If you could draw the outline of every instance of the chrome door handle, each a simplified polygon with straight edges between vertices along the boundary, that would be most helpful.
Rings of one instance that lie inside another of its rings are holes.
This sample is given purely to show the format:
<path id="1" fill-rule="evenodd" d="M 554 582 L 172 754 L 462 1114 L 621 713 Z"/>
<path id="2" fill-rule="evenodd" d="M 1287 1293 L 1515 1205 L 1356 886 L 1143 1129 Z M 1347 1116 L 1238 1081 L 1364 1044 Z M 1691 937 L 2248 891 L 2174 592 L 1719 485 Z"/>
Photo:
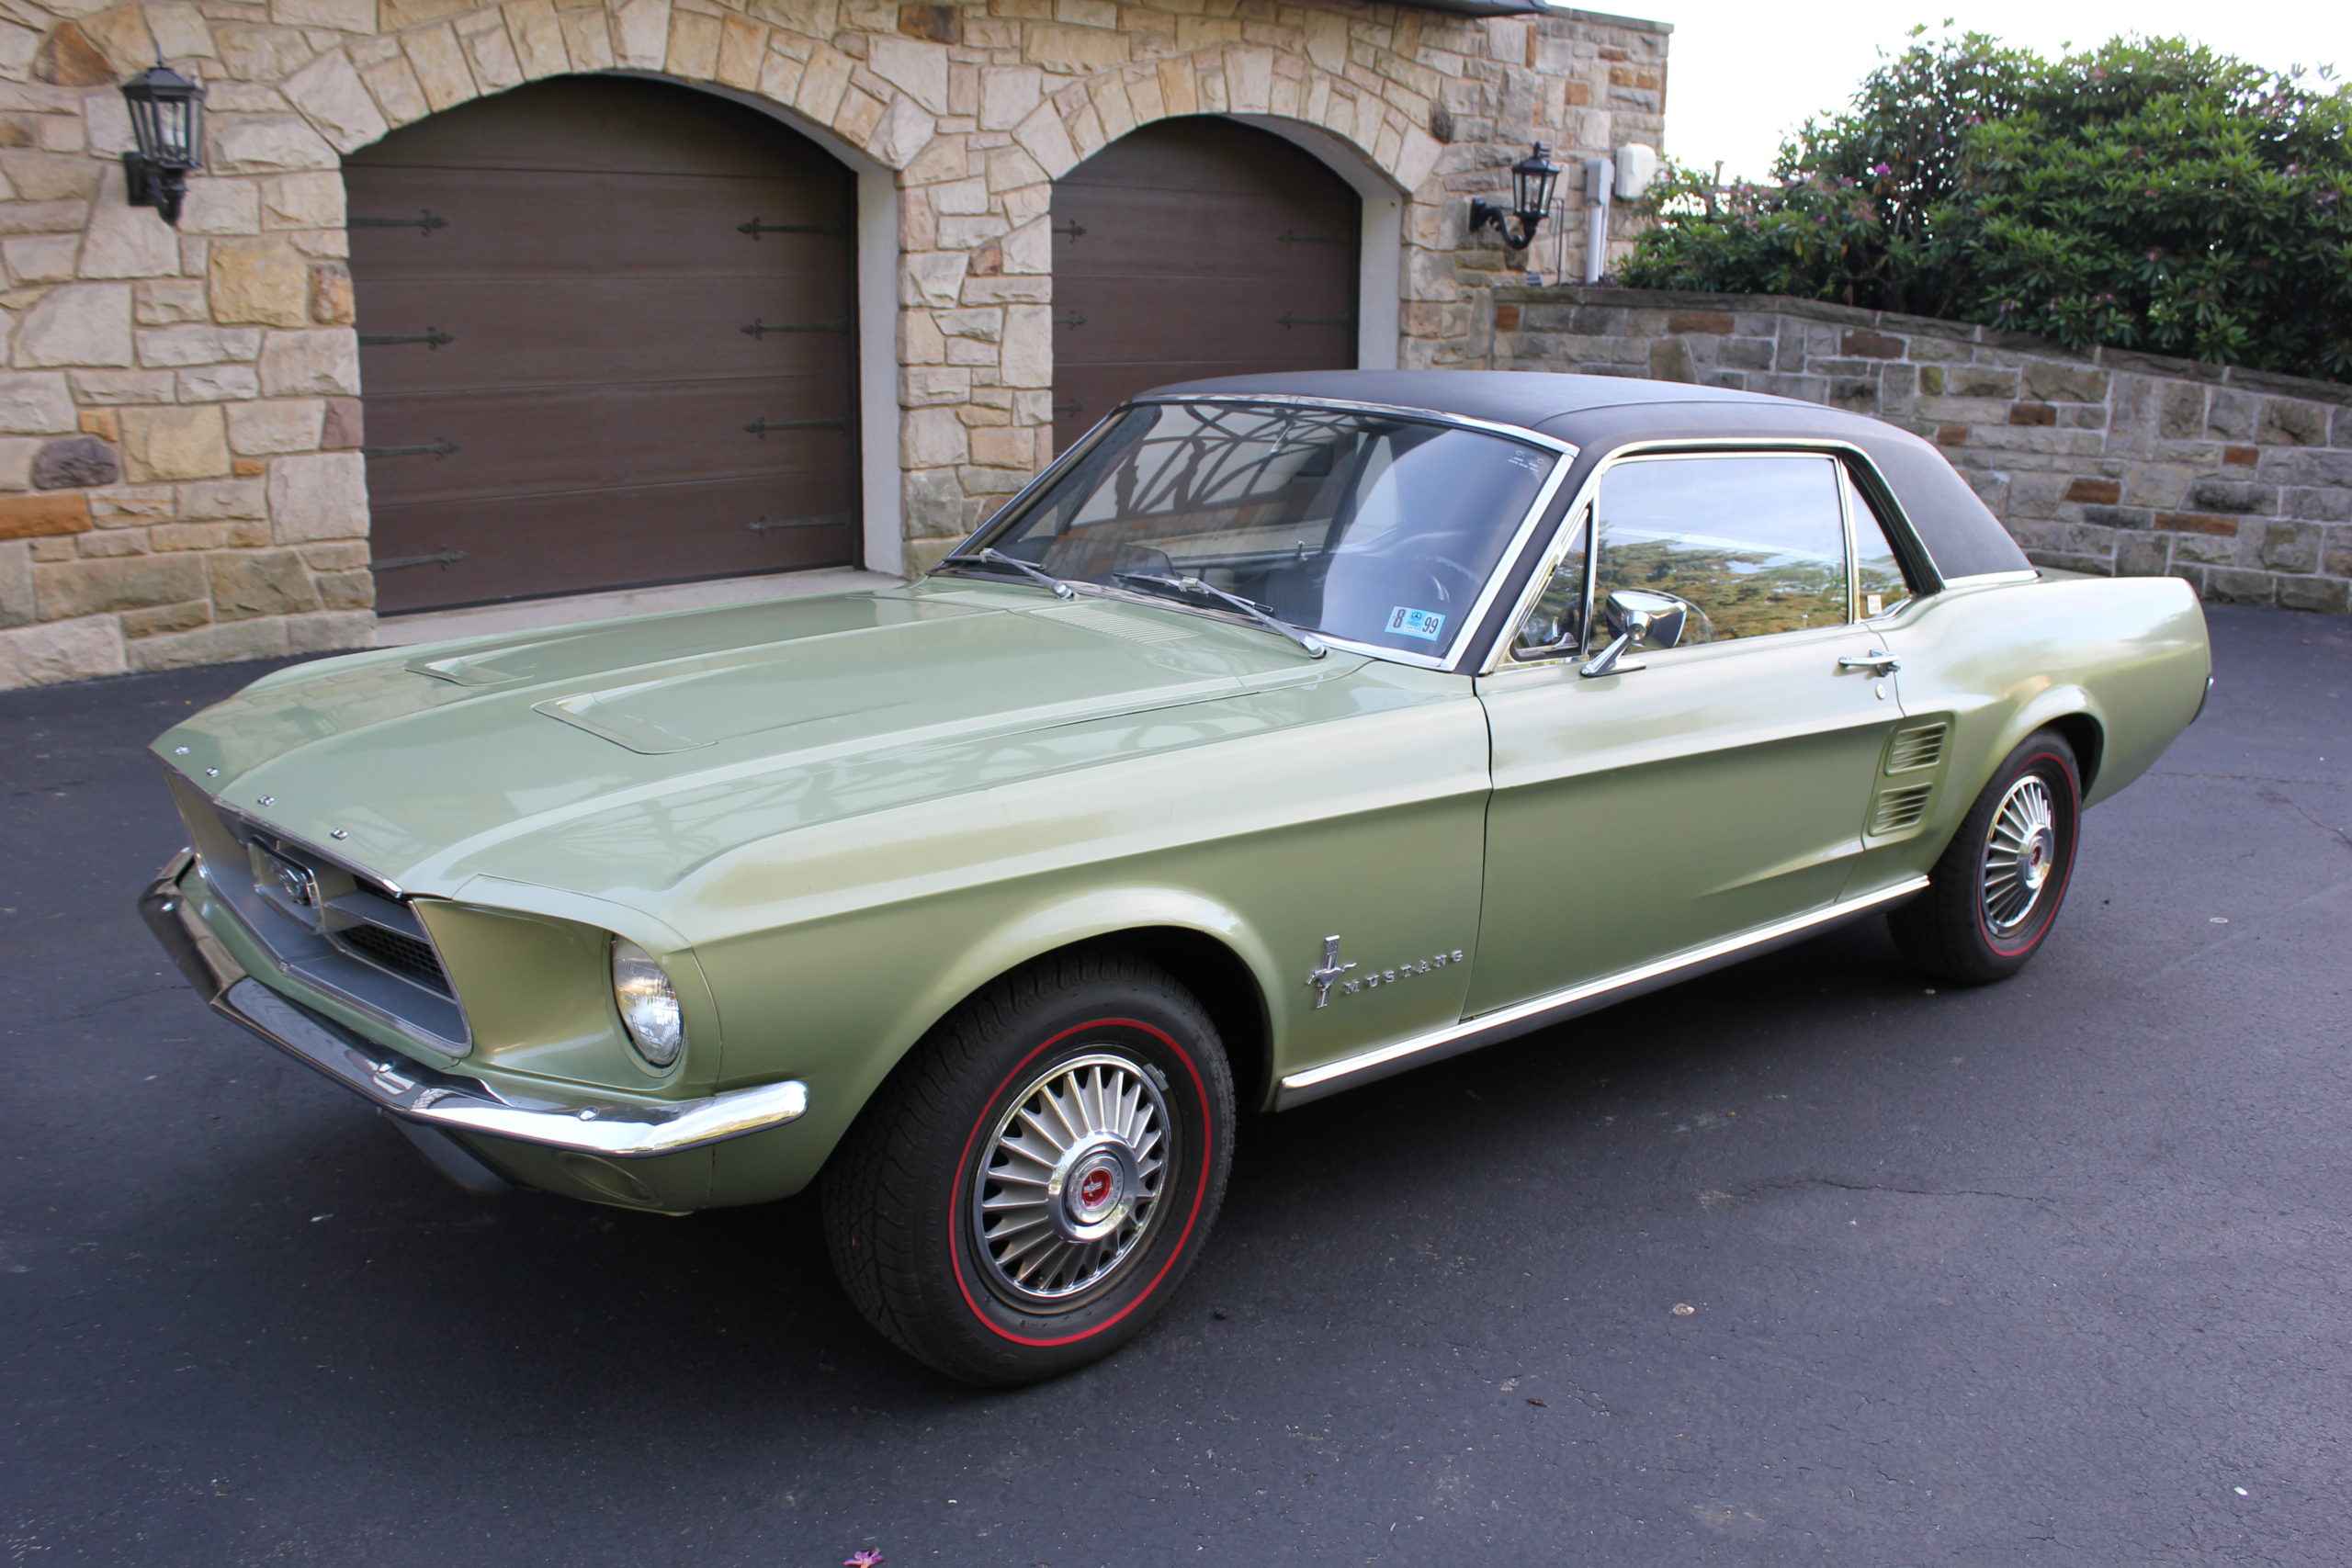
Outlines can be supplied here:
<path id="1" fill-rule="evenodd" d="M 1900 662 L 1897 658 L 1883 650 L 1874 649 L 1861 655 L 1849 655 L 1840 657 L 1838 662 L 1839 670 L 1864 670 L 1882 676 L 1893 673 L 1899 670 Z"/>

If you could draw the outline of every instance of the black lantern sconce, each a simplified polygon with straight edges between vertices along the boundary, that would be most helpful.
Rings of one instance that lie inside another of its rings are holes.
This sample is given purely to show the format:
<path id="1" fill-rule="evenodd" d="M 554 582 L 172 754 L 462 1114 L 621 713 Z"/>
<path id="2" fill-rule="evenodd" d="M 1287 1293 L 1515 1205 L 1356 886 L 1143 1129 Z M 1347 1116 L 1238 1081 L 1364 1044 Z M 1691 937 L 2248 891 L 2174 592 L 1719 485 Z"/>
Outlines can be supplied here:
<path id="1" fill-rule="evenodd" d="M 1490 226 L 1497 230 L 1506 245 L 1514 251 L 1524 250 L 1532 241 L 1537 228 L 1549 211 L 1554 190 L 1561 171 L 1549 161 L 1547 144 L 1535 142 L 1529 155 L 1512 166 L 1513 205 L 1510 212 L 1482 198 L 1472 199 L 1469 228 L 1473 235 Z M 1514 232 L 1510 220 L 1516 218 L 1519 229 Z"/>
<path id="2" fill-rule="evenodd" d="M 125 82 L 120 89 L 129 107 L 137 149 L 122 153 L 130 204 L 154 208 L 164 221 L 175 227 L 180 218 L 188 174 L 201 166 L 203 156 L 202 107 L 206 88 L 160 62 Z"/>

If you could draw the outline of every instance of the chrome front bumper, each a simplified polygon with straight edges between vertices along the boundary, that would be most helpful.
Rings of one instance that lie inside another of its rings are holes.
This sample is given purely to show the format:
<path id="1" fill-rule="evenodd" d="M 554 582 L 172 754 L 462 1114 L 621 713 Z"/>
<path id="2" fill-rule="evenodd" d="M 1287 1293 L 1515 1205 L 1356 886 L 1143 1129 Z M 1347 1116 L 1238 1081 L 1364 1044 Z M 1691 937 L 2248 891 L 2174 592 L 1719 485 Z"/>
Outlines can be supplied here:
<path id="1" fill-rule="evenodd" d="M 190 908 L 178 886 L 193 858 L 183 852 L 140 898 L 141 915 L 191 983 L 215 1010 L 359 1094 L 392 1117 L 447 1133 L 483 1135 L 608 1158 L 649 1158 L 714 1145 L 792 1122 L 808 1109 L 807 1086 L 792 1079 L 683 1101 L 651 1104 L 573 1095 L 521 1097 L 477 1079 L 427 1068 L 279 994 L 248 975 Z"/>

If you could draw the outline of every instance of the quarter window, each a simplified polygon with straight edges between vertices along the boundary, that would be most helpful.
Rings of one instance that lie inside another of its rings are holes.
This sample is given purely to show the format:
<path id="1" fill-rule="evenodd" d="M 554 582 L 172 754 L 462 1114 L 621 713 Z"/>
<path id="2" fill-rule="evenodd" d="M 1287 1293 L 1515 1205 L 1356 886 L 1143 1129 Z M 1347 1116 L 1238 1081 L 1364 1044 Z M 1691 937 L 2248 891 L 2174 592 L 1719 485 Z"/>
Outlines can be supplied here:
<path id="1" fill-rule="evenodd" d="M 1684 642 L 1724 641 L 1846 623 L 1851 617 L 1840 467 L 1833 457 L 1811 455 L 1742 455 L 1640 459 L 1621 464 L 1603 476 L 1597 502 L 1596 614 L 1612 590 L 1638 589 L 1674 594 L 1696 608 Z M 1600 627 L 1588 629 L 1588 646 L 1597 646 Z"/>
<path id="2" fill-rule="evenodd" d="M 1912 593 L 1883 519 L 1849 475 L 1847 482 L 1855 547 L 1855 575 L 1860 618 L 1873 618 L 1891 612 L 1908 600 Z"/>

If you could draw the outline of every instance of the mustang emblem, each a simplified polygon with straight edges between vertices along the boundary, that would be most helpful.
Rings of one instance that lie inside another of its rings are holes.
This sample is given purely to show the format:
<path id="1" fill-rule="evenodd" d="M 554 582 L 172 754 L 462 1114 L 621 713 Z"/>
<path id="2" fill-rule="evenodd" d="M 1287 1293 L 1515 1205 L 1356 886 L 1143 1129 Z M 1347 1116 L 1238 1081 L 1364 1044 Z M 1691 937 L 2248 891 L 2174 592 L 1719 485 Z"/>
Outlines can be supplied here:
<path id="1" fill-rule="evenodd" d="M 274 864 L 275 878 L 285 897 L 295 905 L 301 908 L 314 908 L 317 902 L 317 889 L 315 877 L 307 868 L 280 860 Z"/>
<path id="2" fill-rule="evenodd" d="M 1321 964 L 1307 978 L 1306 983 L 1317 991 L 1314 1007 L 1318 1010 L 1329 1006 L 1331 987 L 1349 972 L 1358 967 L 1354 962 L 1341 963 L 1338 957 L 1341 936 L 1332 934 L 1325 939 Z"/>

